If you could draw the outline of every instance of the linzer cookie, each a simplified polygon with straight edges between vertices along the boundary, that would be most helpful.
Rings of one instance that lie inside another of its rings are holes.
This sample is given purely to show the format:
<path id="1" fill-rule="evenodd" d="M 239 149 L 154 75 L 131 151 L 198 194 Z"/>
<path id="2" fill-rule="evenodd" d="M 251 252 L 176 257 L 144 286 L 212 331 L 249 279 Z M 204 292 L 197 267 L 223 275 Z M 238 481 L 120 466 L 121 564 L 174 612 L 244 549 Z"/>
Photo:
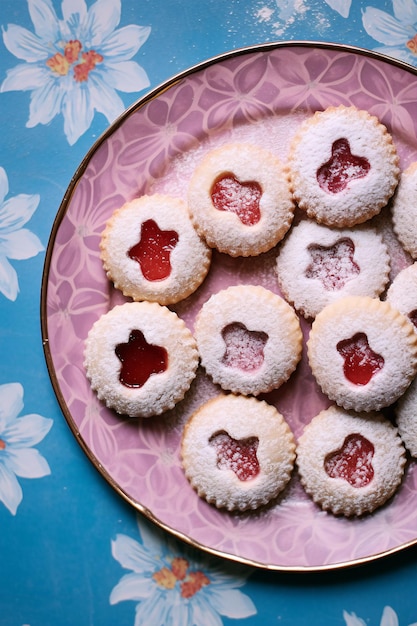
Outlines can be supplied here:
<path id="1" fill-rule="evenodd" d="M 375 117 L 364 111 L 342 105 L 317 112 L 302 123 L 290 144 L 289 159 L 291 184 L 294 197 L 299 207 L 307 212 L 308 216 L 328 226 L 347 227 L 364 222 L 380 212 L 381 208 L 386 205 L 396 189 L 400 173 L 398 155 L 391 136 L 385 126 Z"/>
<path id="2" fill-rule="evenodd" d="M 382 293 L 389 279 L 390 261 L 387 248 L 379 234 L 372 228 L 366 225 L 357 226 L 350 229 L 332 229 L 307 218 L 292 229 L 281 245 L 276 266 L 279 284 L 286 299 L 303 315 L 308 318 L 313 318 L 328 304 L 347 295 L 356 295 L 376 297 Z"/>
<path id="3" fill-rule="evenodd" d="M 194 172 L 189 185 L 188 203 L 193 222 L 200 235 L 204 237 L 208 245 L 234 257 L 257 255 L 270 249 L 280 241 L 288 230 L 293 219 L 294 205 L 289 187 L 288 175 L 279 158 L 262 148 L 249 144 L 229 144 L 208 152 Z"/>
<path id="4" fill-rule="evenodd" d="M 389 302 L 412 322 L 417 333 L 417 262 L 400 271 L 395 277 L 388 290 L 386 298 Z"/>
<path id="5" fill-rule="evenodd" d="M 417 379 L 414 379 L 411 384 L 395 406 L 396 423 L 401 437 L 405 445 L 412 457 L 417 458 Z"/>
<path id="6" fill-rule="evenodd" d="M 147 417 L 161 413 L 174 407 L 184 396 L 195 376 L 198 363 L 198 355 L 194 338 L 182 320 L 173 312 L 167 308 L 156 303 L 142 302 L 129 302 L 115 307 L 97 320 L 89 332 L 85 343 L 84 362 L 86 373 L 92 388 L 106 405 L 117 412 L 132 417 Z"/>
<path id="7" fill-rule="evenodd" d="M 297 463 L 301 482 L 305 490 L 320 507 L 337 515 L 352 516 L 359 516 L 373 511 L 384 504 L 394 495 L 402 480 L 406 460 L 404 447 L 396 429 L 381 413 L 358 414 L 333 406 L 317 415 L 305 428 L 298 442 L 297 449 Z"/>
<path id="8" fill-rule="evenodd" d="M 194 413 L 184 427 L 181 448 L 182 463 L 186 477 L 198 495 L 217 507 L 229 510 L 240 510 L 255 509 L 268 503 L 282 492 L 290 479 L 295 459 L 295 444 L 293 434 L 281 414 L 272 406 L 263 401 L 252 398 L 230 394 L 219 396 L 207 402 Z"/>
<path id="9" fill-rule="evenodd" d="M 417 371 L 417 335 L 411 322 L 387 302 L 367 297 L 355 296 L 347 296 L 325 307 L 314 320 L 307 345 L 308 351 L 308 358 L 314 377 L 324 393 L 340 406 L 357 411 L 369 411 L 378 410 L 395 402 L 404 392 L 411 382 Z"/>
<path id="10" fill-rule="evenodd" d="M 248 285 L 239 285 L 230 287 L 211 296 L 198 313 L 194 332 L 202 364 L 215 383 L 219 384 L 223 389 L 237 393 L 257 395 L 279 387 L 290 377 L 301 357 L 302 337 L 299 321 L 292 307 L 279 296 L 260 286 Z"/>
<path id="11" fill-rule="evenodd" d="M 401 178 L 395 195 L 392 204 L 392 210 L 393 228 L 398 238 L 406 251 L 411 255 L 413 259 L 417 259 L 417 162 L 413 162 L 401 175 Z"/>
<path id="12" fill-rule="evenodd" d="M 185 298 L 196 290 L 203 281 L 209 269 L 211 257 L 211 250 L 198 235 L 191 222 L 186 205 L 182 200 L 161 194 L 157 194 L 150 196 L 143 196 L 125 204 L 113 214 L 107 223 L 100 242 L 101 255 L 107 276 L 122 293 L 136 301 L 148 300 L 166 304 L 175 303 Z"/>

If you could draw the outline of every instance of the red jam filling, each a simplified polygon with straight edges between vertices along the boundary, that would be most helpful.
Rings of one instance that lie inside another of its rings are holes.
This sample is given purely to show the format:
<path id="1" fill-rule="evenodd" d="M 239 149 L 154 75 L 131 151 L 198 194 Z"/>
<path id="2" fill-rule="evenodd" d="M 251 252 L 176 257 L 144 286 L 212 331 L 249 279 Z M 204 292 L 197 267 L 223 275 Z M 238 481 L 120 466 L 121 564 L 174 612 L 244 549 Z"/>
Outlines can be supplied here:
<path id="1" fill-rule="evenodd" d="M 240 182 L 233 174 L 227 173 L 217 179 L 214 183 L 211 190 L 211 198 L 214 206 L 217 210 L 231 212 L 236 214 L 244 225 L 251 226 L 257 224 L 261 217 L 260 207 L 259 205 L 262 192 L 261 186 L 255 181 L 245 182 Z"/>
<path id="2" fill-rule="evenodd" d="M 415 327 L 417 328 L 417 309 L 412 311 L 408 314 L 408 317 Z"/>
<path id="3" fill-rule="evenodd" d="M 160 230 L 157 224 L 154 220 L 150 219 L 142 223 L 141 230 L 140 241 L 131 248 L 128 252 L 128 256 L 139 263 L 143 276 L 150 281 L 157 281 L 167 279 L 171 272 L 171 265 L 170 254 L 177 244 L 179 239 L 177 231 L 166 231 Z"/>
<path id="4" fill-rule="evenodd" d="M 324 468 L 329 477 L 334 478 L 341 478 L 345 480 L 352 486 L 356 488 L 364 487 L 372 481 L 374 474 L 374 470 L 372 464 L 372 460 L 374 453 L 374 448 L 373 444 L 360 434 L 350 434 L 345 440 L 341 449 L 327 455 L 324 462 Z"/>
<path id="5" fill-rule="evenodd" d="M 308 246 L 308 250 L 311 256 L 312 261 L 306 270 L 305 274 L 307 278 L 320 279 L 325 290 L 332 291 L 342 289 L 348 281 L 360 273 L 360 268 L 354 260 L 355 247 L 353 241 L 349 238 L 342 238 L 333 245 L 329 246 L 324 246 L 317 244 L 312 244 Z"/>
<path id="6" fill-rule="evenodd" d="M 369 345 L 367 337 L 365 333 L 356 333 L 353 337 L 338 342 L 337 347 L 338 352 L 344 359 L 344 373 L 346 378 L 355 385 L 366 385 L 376 373 L 382 369 L 384 364 L 384 358 L 380 355 L 374 352 Z"/>
<path id="7" fill-rule="evenodd" d="M 264 347 L 269 336 L 265 333 L 260 331 L 250 331 L 242 324 L 237 321 L 226 326 L 221 333 L 226 346 L 226 349 L 222 359 L 224 365 L 242 370 L 246 372 L 252 372 L 261 367 L 264 361 Z"/>
<path id="8" fill-rule="evenodd" d="M 333 143 L 332 148 L 332 157 L 317 170 L 317 180 L 321 188 L 326 192 L 335 194 L 343 191 L 352 180 L 365 177 L 368 173 L 370 169 L 370 163 L 366 158 L 354 155 L 351 152 L 349 143 L 346 138 L 340 138 Z"/>
<path id="9" fill-rule="evenodd" d="M 165 348 L 149 344 L 141 331 L 136 329 L 131 331 L 128 342 L 119 344 L 115 348 L 115 352 L 121 363 L 121 368 L 119 378 L 120 382 L 128 387 L 142 387 L 147 381 L 151 375 L 162 373 L 168 368 L 168 354 Z"/>
<path id="10" fill-rule="evenodd" d="M 245 481 L 253 479 L 259 474 L 260 470 L 259 462 L 257 458 L 257 450 L 259 442 L 258 437 L 251 437 L 244 439 L 236 440 L 229 436 L 228 432 L 222 431 L 213 435 L 209 440 L 209 444 L 215 447 L 217 455 L 217 467 L 220 469 L 227 469 L 232 470 L 240 481 Z"/>

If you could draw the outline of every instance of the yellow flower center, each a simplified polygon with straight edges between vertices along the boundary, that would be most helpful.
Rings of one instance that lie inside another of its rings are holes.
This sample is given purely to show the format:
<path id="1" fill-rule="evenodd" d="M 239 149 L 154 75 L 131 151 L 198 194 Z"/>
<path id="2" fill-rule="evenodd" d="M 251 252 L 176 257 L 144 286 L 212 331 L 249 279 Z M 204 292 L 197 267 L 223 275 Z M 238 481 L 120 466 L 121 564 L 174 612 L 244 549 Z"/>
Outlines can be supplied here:
<path id="1" fill-rule="evenodd" d="M 417 33 L 413 38 L 408 41 L 407 41 L 406 45 L 409 50 L 414 54 L 417 55 Z"/>
<path id="2" fill-rule="evenodd" d="M 193 597 L 203 587 L 210 584 L 209 578 L 201 571 L 188 572 L 189 565 L 187 560 L 179 557 L 173 559 L 171 568 L 165 567 L 153 574 L 154 581 L 161 587 L 168 589 L 174 589 L 177 583 L 180 583 L 181 596 L 186 599 Z"/>
<path id="3" fill-rule="evenodd" d="M 76 40 L 71 40 L 63 45 L 63 53 L 58 52 L 51 57 L 47 59 L 46 64 L 56 76 L 67 76 L 72 69 L 74 80 L 79 83 L 87 81 L 89 76 L 90 71 L 94 70 L 97 64 L 103 62 L 103 56 L 93 50 L 82 52 L 82 45 L 80 41 Z"/>

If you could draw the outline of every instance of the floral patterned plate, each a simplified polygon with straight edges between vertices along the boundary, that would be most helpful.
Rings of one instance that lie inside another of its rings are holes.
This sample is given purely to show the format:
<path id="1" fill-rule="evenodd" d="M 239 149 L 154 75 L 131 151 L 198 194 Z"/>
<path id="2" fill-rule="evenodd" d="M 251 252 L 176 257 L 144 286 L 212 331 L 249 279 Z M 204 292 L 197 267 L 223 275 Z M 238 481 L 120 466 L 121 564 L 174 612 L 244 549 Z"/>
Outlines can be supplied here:
<path id="1" fill-rule="evenodd" d="M 296 474 L 282 498 L 272 506 L 256 513 L 232 514 L 217 510 L 198 498 L 185 479 L 180 465 L 179 445 L 183 423 L 198 405 L 219 392 L 201 371 L 186 398 L 174 410 L 162 416 L 145 420 L 125 419 L 106 409 L 91 391 L 83 367 L 83 343 L 94 320 L 124 298 L 108 283 L 99 256 L 99 239 L 105 221 L 120 204 L 141 194 L 159 192 L 185 197 L 189 177 L 199 158 L 209 149 L 231 140 L 258 142 L 285 159 L 288 142 L 300 121 L 316 110 L 340 103 L 366 109 L 380 118 L 392 132 L 404 167 L 417 157 L 417 90 L 416 69 L 364 50 L 321 43 L 288 42 L 238 50 L 210 60 L 171 79 L 129 108 L 91 149 L 77 171 L 58 212 L 48 248 L 42 287 L 42 330 L 48 368 L 57 397 L 71 429 L 92 462 L 117 492 L 162 528 L 200 548 L 237 561 L 271 569 L 304 571 L 336 568 L 375 559 L 417 542 L 417 466 L 410 461 L 402 486 L 390 503 L 363 519 L 341 519 L 320 511 L 302 491 Z M 212 292 L 231 284 L 256 282 L 278 292 L 273 266 L 276 250 L 253 259 L 234 259 L 215 253 L 208 278 L 193 296 L 173 307 L 193 330 L 194 315 Z M 318 391 L 304 359 L 286 386 L 266 397 L 285 415 L 297 437 L 305 424 L 328 402 Z M 393 274 L 408 261 L 394 249 Z"/>

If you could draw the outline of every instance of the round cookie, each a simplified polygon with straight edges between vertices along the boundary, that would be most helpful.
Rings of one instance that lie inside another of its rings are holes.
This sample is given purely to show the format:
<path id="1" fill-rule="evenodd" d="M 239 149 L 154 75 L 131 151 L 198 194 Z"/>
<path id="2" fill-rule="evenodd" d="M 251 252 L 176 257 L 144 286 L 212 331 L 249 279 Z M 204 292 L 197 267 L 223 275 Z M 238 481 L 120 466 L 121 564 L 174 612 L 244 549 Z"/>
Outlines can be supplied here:
<path id="1" fill-rule="evenodd" d="M 289 187 L 288 175 L 279 158 L 262 148 L 249 144 L 228 144 L 207 153 L 195 170 L 190 181 L 188 193 L 188 205 L 195 228 L 205 239 L 208 245 L 234 257 L 257 255 L 270 249 L 284 237 L 292 222 L 294 211 L 294 205 Z"/>
<path id="2" fill-rule="evenodd" d="M 305 490 L 320 507 L 337 515 L 356 516 L 371 512 L 384 504 L 395 492 L 402 480 L 406 460 L 405 451 L 396 428 L 380 413 L 357 414 L 348 412 L 338 407 L 333 406 L 318 414 L 305 428 L 298 442 L 297 449 L 297 464 L 301 482 Z"/>
<path id="3" fill-rule="evenodd" d="M 417 262 L 400 271 L 396 276 L 388 289 L 386 299 L 389 302 L 412 322 L 417 333 Z"/>
<path id="4" fill-rule="evenodd" d="M 313 323 L 307 344 L 309 364 L 316 381 L 326 395 L 340 406 L 357 411 L 371 411 L 378 410 L 395 402 L 404 392 L 417 372 L 417 336 L 411 323 L 387 302 L 372 298 L 357 296 L 347 296 L 327 306 L 318 314 Z"/>
<path id="5" fill-rule="evenodd" d="M 98 319 L 91 328 L 85 341 L 84 364 L 92 388 L 108 407 L 119 413 L 134 417 L 147 417 L 161 413 L 171 408 L 183 398 L 195 376 L 198 363 L 198 355 L 194 338 L 184 322 L 173 312 L 167 308 L 156 303 L 142 302 L 129 302 L 115 307 Z"/>
<path id="6" fill-rule="evenodd" d="M 329 226 L 346 227 L 361 223 L 378 214 L 392 196 L 398 183 L 400 171 L 397 152 L 387 128 L 375 117 L 364 111 L 342 105 L 317 112 L 301 124 L 290 145 L 289 156 L 290 177 L 293 194 L 298 206 L 306 212 L 308 216 Z"/>
<path id="7" fill-rule="evenodd" d="M 103 265 L 108 277 L 122 293 L 136 301 L 149 300 L 165 305 L 175 303 L 185 298 L 196 290 L 203 281 L 209 269 L 211 258 L 211 250 L 198 235 L 191 222 L 187 208 L 183 200 L 160 194 L 136 198 L 115 211 L 107 223 L 101 238 L 100 246 Z"/>
<path id="8" fill-rule="evenodd" d="M 395 407 L 396 422 L 399 433 L 407 449 L 412 457 L 417 458 L 417 379 L 414 379 L 404 394 L 399 400 Z"/>
<path id="9" fill-rule="evenodd" d="M 402 174 L 392 204 L 391 208 L 393 224 L 393 228 L 404 249 L 410 254 L 413 259 L 417 259 L 417 162 L 412 162 Z"/>
<path id="10" fill-rule="evenodd" d="M 266 504 L 281 493 L 290 479 L 295 459 L 295 444 L 293 434 L 282 416 L 273 406 L 252 397 L 237 396 L 231 394 L 219 396 L 207 402 L 194 413 L 185 425 L 181 445 L 182 464 L 187 478 L 200 497 L 219 508 L 226 508 L 228 511 L 254 509 Z"/>
<path id="11" fill-rule="evenodd" d="M 306 318 L 313 318 L 328 304 L 346 295 L 364 295 L 375 297 L 382 293 L 389 279 L 390 261 L 387 249 L 380 236 L 373 228 L 366 226 L 358 226 L 351 229 L 332 229 L 307 218 L 291 229 L 281 246 L 277 259 L 276 268 L 279 284 L 285 298 Z"/>
<path id="12" fill-rule="evenodd" d="M 213 380 L 224 389 L 237 393 L 257 395 L 279 387 L 290 377 L 301 357 L 302 345 L 302 335 L 298 318 L 293 309 L 279 296 L 260 286 L 250 285 L 236 285 L 223 290 L 211 296 L 198 313 L 195 325 L 194 334 L 203 367 Z"/>

